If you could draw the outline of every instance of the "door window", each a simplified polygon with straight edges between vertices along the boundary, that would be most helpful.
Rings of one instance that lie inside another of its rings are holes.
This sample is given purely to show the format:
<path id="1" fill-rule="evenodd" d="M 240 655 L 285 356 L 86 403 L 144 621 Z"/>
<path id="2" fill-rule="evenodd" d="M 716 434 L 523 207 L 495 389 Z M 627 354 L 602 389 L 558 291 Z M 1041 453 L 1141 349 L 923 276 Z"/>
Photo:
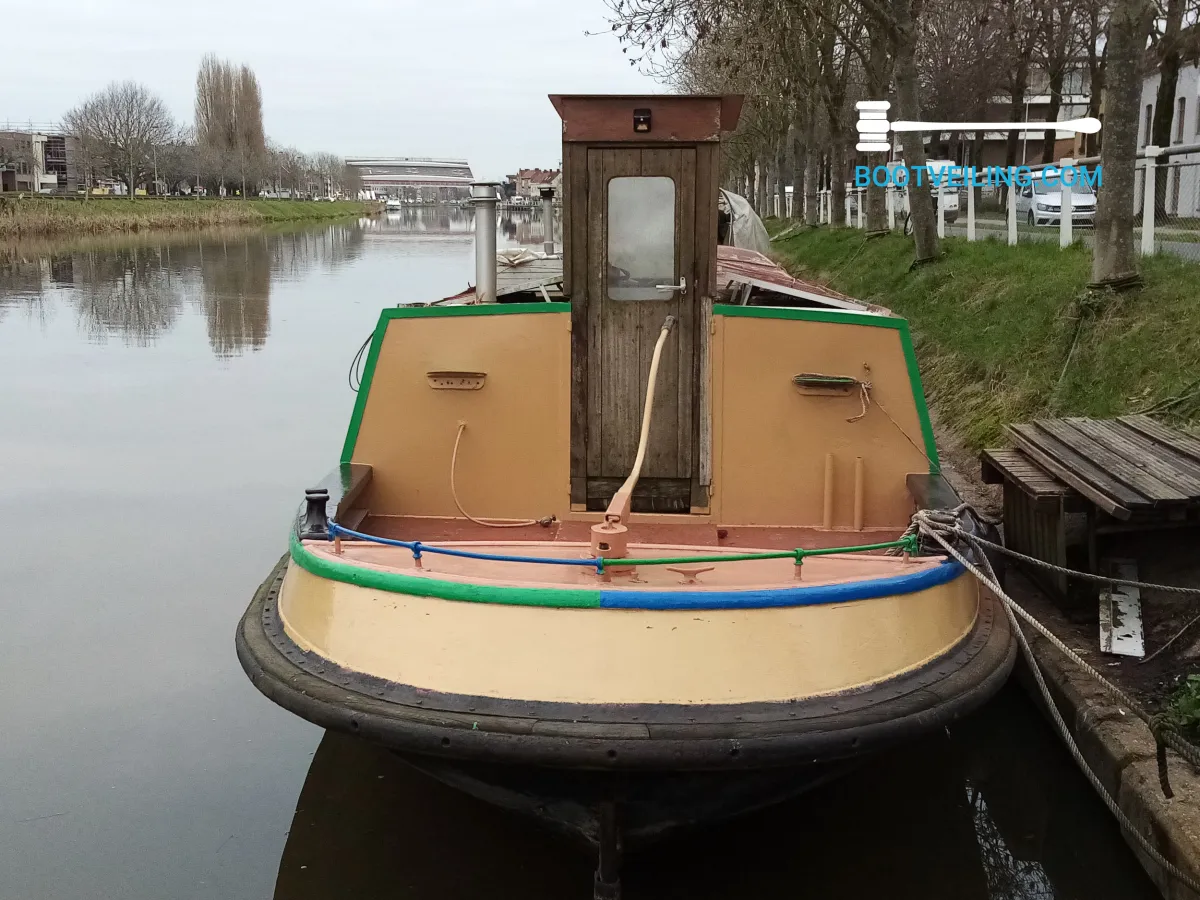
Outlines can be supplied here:
<path id="1" fill-rule="evenodd" d="M 671 289 L 659 290 L 657 285 L 674 285 L 675 279 L 675 181 L 662 175 L 611 178 L 608 183 L 608 202 L 607 293 L 611 300 L 669 300 L 675 295 Z"/>

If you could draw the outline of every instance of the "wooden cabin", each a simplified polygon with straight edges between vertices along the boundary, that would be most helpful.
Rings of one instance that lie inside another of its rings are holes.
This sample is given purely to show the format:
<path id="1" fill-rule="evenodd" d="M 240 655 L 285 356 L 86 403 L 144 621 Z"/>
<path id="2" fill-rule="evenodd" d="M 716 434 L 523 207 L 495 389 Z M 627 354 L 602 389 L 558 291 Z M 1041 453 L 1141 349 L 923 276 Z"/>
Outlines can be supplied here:
<path id="1" fill-rule="evenodd" d="M 847 309 L 803 299 L 789 307 L 745 305 L 731 285 L 718 283 L 717 210 L 721 135 L 736 126 L 742 98 L 734 96 L 551 96 L 563 123 L 564 302 L 506 303 L 394 308 L 382 312 L 341 461 L 371 465 L 374 477 L 361 496 L 372 534 L 407 533 L 396 517 L 461 518 L 460 508 L 490 518 L 595 522 L 630 471 L 637 448 L 650 356 L 666 317 L 677 321 L 663 352 L 647 456 L 631 509 L 662 522 L 710 526 L 738 526 L 897 533 L 907 526 L 913 507 L 905 476 L 937 471 L 937 456 L 906 323 L 883 310 Z M 469 385 L 434 375 L 472 374 Z M 455 488 L 448 475 L 458 438 Z M 802 544 L 791 535 L 779 539 L 790 547 Z"/>

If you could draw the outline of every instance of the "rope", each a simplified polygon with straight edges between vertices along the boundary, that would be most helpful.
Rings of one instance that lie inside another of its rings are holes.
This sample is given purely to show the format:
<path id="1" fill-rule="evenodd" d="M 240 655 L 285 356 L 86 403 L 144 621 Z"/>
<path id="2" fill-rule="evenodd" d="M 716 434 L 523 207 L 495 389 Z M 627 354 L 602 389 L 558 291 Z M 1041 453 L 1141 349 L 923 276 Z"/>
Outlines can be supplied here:
<path id="1" fill-rule="evenodd" d="M 1163 652 L 1200 620 L 1200 615 L 1197 615 L 1185 624 L 1178 632 L 1155 651 L 1139 661 L 1139 665 L 1146 664 L 1155 658 Z"/>
<path id="2" fill-rule="evenodd" d="M 348 382 L 351 390 L 357 393 L 361 386 L 361 364 L 365 353 L 374 336 L 373 331 L 364 341 L 355 355 L 352 361 L 348 374 Z"/>
<path id="3" fill-rule="evenodd" d="M 466 551 L 424 544 L 419 541 L 406 541 L 381 537 L 352 530 L 330 521 L 328 535 L 329 540 L 342 536 L 412 550 L 415 559 L 420 559 L 422 552 L 479 560 L 560 565 L 579 565 L 593 567 L 601 574 L 606 566 L 650 566 L 780 559 L 791 558 L 800 566 L 806 557 L 870 551 L 881 549 L 898 548 L 912 555 L 918 554 L 917 535 L 906 535 L 895 541 L 846 547 L 810 549 L 798 548 L 788 551 L 663 558 L 646 558 L 604 559 L 600 557 L 585 557 L 577 559 L 519 556 Z"/>
<path id="4" fill-rule="evenodd" d="M 1116 578 L 1073 570 L 1021 553 L 999 544 L 962 532 L 972 540 L 989 548 L 1029 563 L 1076 578 L 1107 584 L 1128 586 L 1187 595 L 1200 595 L 1200 588 L 1172 585 L 1167 585 Z"/>
<path id="5" fill-rule="evenodd" d="M 530 519 L 505 521 L 479 519 L 466 512 L 457 495 L 455 479 L 456 464 L 460 441 L 467 425 L 465 421 L 459 423 L 457 434 L 455 439 L 450 468 L 450 486 L 454 502 L 459 513 L 472 522 L 481 526 L 501 528 L 526 527 L 539 524 L 547 528 L 554 520 L 554 516 L 549 516 L 539 520 Z"/>
<path id="6" fill-rule="evenodd" d="M 865 417 L 871 402 L 871 390 L 872 386 L 871 382 L 865 381 L 859 381 L 858 383 L 860 390 L 861 410 L 859 414 L 845 419 L 849 423 L 853 423 Z"/>
<path id="7" fill-rule="evenodd" d="M 329 539 L 333 540 L 336 536 L 345 536 L 370 542 L 399 547 L 411 550 L 415 559 L 420 559 L 422 553 L 428 553 L 454 557 L 492 561 L 531 563 L 558 565 L 584 566 L 596 568 L 598 572 L 603 570 L 604 559 L 587 557 L 578 559 L 546 557 L 532 557 L 497 554 L 489 554 L 428 545 L 418 541 L 405 541 L 374 536 L 348 529 L 330 521 L 329 526 Z"/>
<path id="8" fill-rule="evenodd" d="M 991 543 L 951 526 L 921 510 L 915 516 L 921 532 L 934 540 L 1001 599 L 1025 657 L 1034 676 L 1046 706 L 1073 758 L 1122 828 L 1127 832 L 1150 858 L 1172 877 L 1196 893 L 1200 893 L 1200 882 L 1170 862 L 1140 833 L 1109 793 L 1084 758 L 1052 697 L 1028 640 L 1017 619 L 1023 620 L 1086 673 L 1092 677 L 1111 695 L 1149 726 L 1159 746 L 1160 781 L 1167 796 L 1172 796 L 1165 775 L 1166 756 L 1162 745 L 1169 746 L 1193 765 L 1200 765 L 1200 751 L 1171 731 L 1165 723 L 1150 716 L 1137 702 L 1093 668 L 1007 595 L 1000 586 L 989 561 L 980 551 L 986 573 L 968 559 L 946 540 L 942 532 L 947 531 L 978 545 Z"/>

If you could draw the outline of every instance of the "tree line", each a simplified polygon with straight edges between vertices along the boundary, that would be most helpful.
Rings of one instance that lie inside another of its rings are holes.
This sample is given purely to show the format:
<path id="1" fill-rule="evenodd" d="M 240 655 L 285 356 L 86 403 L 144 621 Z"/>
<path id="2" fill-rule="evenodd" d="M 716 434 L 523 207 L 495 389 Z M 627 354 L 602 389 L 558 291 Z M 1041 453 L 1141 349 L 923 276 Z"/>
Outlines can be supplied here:
<path id="1" fill-rule="evenodd" d="M 1179 67 L 1198 52 L 1193 28 L 1200 0 L 607 0 L 610 24 L 630 62 L 680 90 L 692 92 L 745 94 L 746 104 L 737 130 L 724 145 L 724 179 L 763 212 L 776 195 L 782 207 L 788 185 L 811 225 L 816 222 L 818 189 L 829 188 L 834 224 L 845 224 L 845 189 L 854 165 L 882 165 L 887 154 L 856 152 L 855 101 L 890 99 L 892 120 L 989 121 L 1000 100 L 1011 122 L 1025 121 L 1029 91 L 1036 87 L 1048 95 L 1047 124 L 1057 119 L 1066 97 L 1081 90 L 1077 77 L 1088 75 L 1088 114 L 1103 119 L 1102 133 L 1088 137 L 1085 153 L 1101 155 L 1104 173 L 1096 219 L 1093 282 L 1119 284 L 1136 276 L 1133 236 L 1134 171 L 1143 73 L 1152 65 L 1162 73 L 1150 141 L 1168 146 Z M 933 260 L 939 255 L 935 208 L 927 183 L 908 187 L 917 261 Z M 983 133 L 950 133 L 950 156 L 979 166 L 984 144 Z M 868 231 L 886 230 L 886 189 L 871 184 L 865 192 L 864 211 Z M 899 133 L 904 163 L 916 168 L 926 164 L 926 134 Z M 1042 142 L 1042 162 L 1054 161 L 1055 128 L 1048 127 Z M 1018 131 L 1011 131 L 1005 147 L 1005 165 L 1018 163 Z"/>
<path id="2" fill-rule="evenodd" d="M 209 194 L 247 197 L 265 191 L 307 195 L 356 195 L 361 186 L 360 176 L 339 157 L 330 153 L 305 154 L 294 148 L 277 146 L 264 134 L 262 88 L 250 66 L 237 66 L 210 54 L 201 61 L 196 81 L 194 116 L 192 124 L 178 123 L 162 100 L 146 86 L 133 81 L 115 82 L 87 98 L 63 116 L 63 130 L 77 138 L 82 181 L 88 188 L 101 178 L 110 178 L 125 185 L 131 196 L 141 185 L 154 184 L 169 194 L 203 187 Z"/>

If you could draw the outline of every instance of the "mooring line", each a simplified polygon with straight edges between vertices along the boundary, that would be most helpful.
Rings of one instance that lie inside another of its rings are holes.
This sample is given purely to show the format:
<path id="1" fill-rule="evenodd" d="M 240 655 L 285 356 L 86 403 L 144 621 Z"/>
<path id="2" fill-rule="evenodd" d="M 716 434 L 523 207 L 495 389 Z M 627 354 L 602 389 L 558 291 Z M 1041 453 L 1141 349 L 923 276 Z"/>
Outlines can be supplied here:
<path id="1" fill-rule="evenodd" d="M 953 546 L 943 535 L 945 531 L 977 544 L 995 545 L 921 511 L 914 518 L 921 532 L 930 537 L 1000 598 L 1046 705 L 1073 758 L 1122 828 L 1163 871 L 1194 892 L 1200 895 L 1200 882 L 1171 862 L 1139 832 L 1105 787 L 1083 756 L 1052 696 L 1018 618 L 1027 622 L 1042 636 L 1101 684 L 1110 694 L 1118 699 L 1148 725 L 1160 746 L 1165 743 L 1194 765 L 1200 758 L 1197 748 L 1184 742 L 1177 747 L 1174 733 L 1158 727 L 1140 705 L 1081 658 L 1011 598 L 999 584 L 990 562 L 980 551 L 986 573 Z M 1159 750 L 1160 767 L 1165 766 L 1165 755 Z M 1164 783 L 1170 797 L 1169 786 Z"/>

